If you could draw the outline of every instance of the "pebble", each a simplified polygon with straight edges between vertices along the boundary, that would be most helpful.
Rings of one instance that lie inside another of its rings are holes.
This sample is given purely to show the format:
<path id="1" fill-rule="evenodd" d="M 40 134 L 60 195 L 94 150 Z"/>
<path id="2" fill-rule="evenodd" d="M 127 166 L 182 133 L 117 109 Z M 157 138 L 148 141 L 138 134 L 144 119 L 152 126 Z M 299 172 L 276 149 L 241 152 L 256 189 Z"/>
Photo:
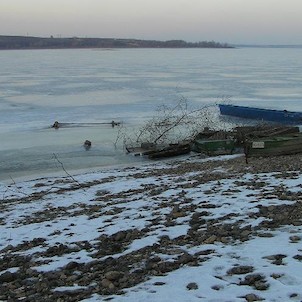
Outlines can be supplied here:
<path id="1" fill-rule="evenodd" d="M 197 283 L 193 282 L 192 282 L 188 284 L 187 284 L 186 288 L 189 290 L 197 290 L 198 288 L 198 287 Z"/>

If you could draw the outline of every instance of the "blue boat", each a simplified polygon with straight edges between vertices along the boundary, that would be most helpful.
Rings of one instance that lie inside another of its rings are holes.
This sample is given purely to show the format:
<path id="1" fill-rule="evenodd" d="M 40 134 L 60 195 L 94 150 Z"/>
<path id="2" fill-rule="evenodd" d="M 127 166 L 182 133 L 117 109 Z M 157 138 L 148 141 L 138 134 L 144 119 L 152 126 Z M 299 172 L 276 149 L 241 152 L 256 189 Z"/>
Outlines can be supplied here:
<path id="1" fill-rule="evenodd" d="M 295 112 L 284 110 L 263 109 L 243 106 L 223 104 L 218 104 L 221 115 L 225 115 L 249 119 L 253 119 L 265 121 L 269 121 L 284 124 L 298 125 L 302 124 L 302 112 Z"/>

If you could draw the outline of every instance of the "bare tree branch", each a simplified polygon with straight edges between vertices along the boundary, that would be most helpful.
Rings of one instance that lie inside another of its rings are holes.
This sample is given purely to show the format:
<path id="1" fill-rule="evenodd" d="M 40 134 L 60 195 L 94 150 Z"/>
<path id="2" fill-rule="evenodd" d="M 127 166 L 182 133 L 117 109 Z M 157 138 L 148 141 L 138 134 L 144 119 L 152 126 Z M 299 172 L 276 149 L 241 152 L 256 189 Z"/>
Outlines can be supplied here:
<path id="1" fill-rule="evenodd" d="M 60 161 L 55 153 L 53 153 L 53 156 L 56 161 L 60 164 L 62 169 L 68 176 L 69 177 L 71 178 L 73 182 L 74 182 L 80 186 L 81 185 L 71 174 L 67 172 L 62 162 Z"/>

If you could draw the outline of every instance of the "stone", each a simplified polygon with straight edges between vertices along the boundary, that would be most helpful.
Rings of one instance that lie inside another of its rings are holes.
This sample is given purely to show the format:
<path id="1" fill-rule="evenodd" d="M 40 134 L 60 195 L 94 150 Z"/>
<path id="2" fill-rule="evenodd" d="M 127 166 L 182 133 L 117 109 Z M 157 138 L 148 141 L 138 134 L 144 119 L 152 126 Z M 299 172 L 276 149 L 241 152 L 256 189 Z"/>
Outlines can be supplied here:
<path id="1" fill-rule="evenodd" d="M 198 287 L 197 283 L 193 282 L 190 283 L 185 287 L 189 290 L 197 290 L 198 288 Z"/>
<path id="2" fill-rule="evenodd" d="M 86 150 L 89 150 L 91 148 L 92 144 L 93 143 L 89 140 L 85 140 L 84 144 L 83 145 Z"/>
<path id="3" fill-rule="evenodd" d="M 114 240 L 117 241 L 123 241 L 126 237 L 127 233 L 124 231 L 120 231 L 116 233 L 114 237 Z"/>
<path id="4" fill-rule="evenodd" d="M 183 254 L 179 256 L 178 261 L 179 263 L 183 265 L 193 261 L 195 260 L 194 256 L 191 255 L 187 253 L 183 253 Z"/>
<path id="5" fill-rule="evenodd" d="M 203 242 L 206 244 L 212 244 L 217 240 L 217 236 L 215 235 L 213 235 L 209 237 Z"/>
<path id="6" fill-rule="evenodd" d="M 120 279 L 124 274 L 123 272 L 115 271 L 110 271 L 106 273 L 105 274 L 105 278 L 110 281 L 114 281 Z"/>
<path id="7" fill-rule="evenodd" d="M 69 270 L 73 270 L 79 266 L 79 263 L 75 262 L 76 261 L 72 261 L 68 263 L 65 267 L 65 269 Z"/>
<path id="8" fill-rule="evenodd" d="M 260 290 L 267 290 L 269 288 L 269 284 L 263 280 L 258 280 L 260 281 L 256 281 L 254 285 L 255 289 Z"/>
<path id="9" fill-rule="evenodd" d="M 302 261 L 302 255 L 295 255 L 293 258 L 299 261 Z"/>
<path id="10" fill-rule="evenodd" d="M 162 286 L 166 284 L 167 283 L 163 282 L 157 281 L 159 282 L 156 282 L 152 285 L 158 286 Z"/>
<path id="11" fill-rule="evenodd" d="M 248 294 L 243 298 L 245 298 L 247 302 L 260 301 L 264 300 L 264 299 L 254 294 Z"/>
<path id="12" fill-rule="evenodd" d="M 222 287 L 224 286 L 219 285 L 215 285 L 211 287 L 212 289 L 218 291 L 224 288 Z"/>
<path id="13" fill-rule="evenodd" d="M 102 286 L 106 288 L 111 289 L 111 290 L 115 288 L 115 286 L 112 282 L 107 279 L 103 279 L 101 282 Z"/>
<path id="14" fill-rule="evenodd" d="M 252 232 L 249 230 L 245 230 L 241 232 L 240 236 L 243 237 L 248 237 Z"/>
<path id="15" fill-rule="evenodd" d="M 0 275 L 0 282 L 3 283 L 8 283 L 14 281 L 16 278 L 16 274 L 12 273 L 8 271 Z"/>
<path id="16" fill-rule="evenodd" d="M 290 238 L 289 238 L 292 243 L 296 243 L 300 241 L 301 239 L 301 237 L 299 236 L 290 236 Z"/>
<path id="17" fill-rule="evenodd" d="M 235 267 L 234 267 L 227 271 L 228 276 L 229 275 L 246 274 L 251 272 L 255 269 L 251 266 L 237 266 Z"/>
<path id="18" fill-rule="evenodd" d="M 246 283 L 244 284 L 251 285 L 255 284 L 255 282 L 259 281 L 264 280 L 264 277 L 260 274 L 250 274 L 246 276 L 244 282 Z"/>

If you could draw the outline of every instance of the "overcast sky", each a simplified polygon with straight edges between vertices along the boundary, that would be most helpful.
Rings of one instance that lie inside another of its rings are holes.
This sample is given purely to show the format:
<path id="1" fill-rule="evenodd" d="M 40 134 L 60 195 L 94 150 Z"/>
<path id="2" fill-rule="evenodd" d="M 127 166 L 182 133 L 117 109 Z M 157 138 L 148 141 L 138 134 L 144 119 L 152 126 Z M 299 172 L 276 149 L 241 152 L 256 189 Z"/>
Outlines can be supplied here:
<path id="1" fill-rule="evenodd" d="M 162 40 L 179 39 L 190 41 L 196 41 L 213 40 L 218 42 L 237 43 L 280 44 L 302 44 L 302 0 L 0 0 L 0 35 L 56 36 L 67 37 L 77 36 L 82 37 L 102 37 L 152 39 Z"/>

